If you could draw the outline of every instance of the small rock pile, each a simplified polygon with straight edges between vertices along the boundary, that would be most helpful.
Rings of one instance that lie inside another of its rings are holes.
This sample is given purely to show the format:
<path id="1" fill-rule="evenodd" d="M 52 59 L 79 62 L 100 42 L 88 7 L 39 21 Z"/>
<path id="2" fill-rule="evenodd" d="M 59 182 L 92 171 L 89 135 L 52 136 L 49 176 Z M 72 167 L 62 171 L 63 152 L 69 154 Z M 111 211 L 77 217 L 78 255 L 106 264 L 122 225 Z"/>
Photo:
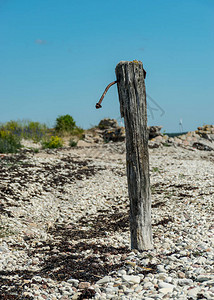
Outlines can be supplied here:
<path id="1" fill-rule="evenodd" d="M 164 135 L 160 133 L 162 132 L 160 132 L 162 128 L 162 126 L 148 126 L 148 128 L 149 140 L 158 136 L 162 136 Z"/>
<path id="2" fill-rule="evenodd" d="M 214 125 L 203 125 L 202 127 L 198 127 L 198 130 L 194 131 L 199 135 L 200 135 L 200 137 L 207 139 L 211 141 L 214 141 Z"/>
<path id="3" fill-rule="evenodd" d="M 90 144 L 95 143 L 106 143 L 110 141 L 116 142 L 120 142 L 125 140 L 125 128 L 118 125 L 118 124 L 117 120 L 113 119 L 106 118 L 102 120 L 101 120 L 97 127 L 94 128 L 87 131 L 86 132 L 84 136 L 84 140 L 78 142 L 78 146 L 90 146 Z"/>
<path id="4" fill-rule="evenodd" d="M 179 147 L 186 148 L 184 149 L 195 151 L 193 150 L 213 151 L 214 149 L 214 135 L 206 133 L 205 135 L 204 130 L 195 130 L 197 131 L 188 132 L 188 133 L 177 136 L 171 137 L 167 135 L 163 134 L 161 134 L 149 140 L 149 148 L 157 148 L 165 146 L 171 147 L 169 146 Z M 206 125 L 205 129 L 206 128 L 209 128 L 210 130 L 214 130 L 214 129 L 213 125 Z"/>

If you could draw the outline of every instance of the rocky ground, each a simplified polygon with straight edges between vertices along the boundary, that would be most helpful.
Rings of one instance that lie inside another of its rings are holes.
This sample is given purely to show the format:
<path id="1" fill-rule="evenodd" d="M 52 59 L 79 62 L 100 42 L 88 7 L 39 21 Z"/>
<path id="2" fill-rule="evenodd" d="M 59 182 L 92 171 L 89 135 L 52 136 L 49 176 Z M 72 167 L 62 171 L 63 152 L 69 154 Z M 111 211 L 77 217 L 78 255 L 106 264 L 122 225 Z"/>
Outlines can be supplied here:
<path id="1" fill-rule="evenodd" d="M 213 247 L 214 241 L 213 233 L 214 167 L 214 151 L 205 151 L 192 147 L 186 148 L 173 143 L 150 149 L 150 163 L 154 249 L 142 252 L 130 251 L 129 225 L 128 221 L 129 205 L 127 190 L 125 163 L 125 142 L 90 145 L 82 147 L 34 151 L 26 148 L 18 154 L 0 156 L 0 209 L 1 213 L 0 228 L 0 299 L 93 299 L 214 299 Z"/>

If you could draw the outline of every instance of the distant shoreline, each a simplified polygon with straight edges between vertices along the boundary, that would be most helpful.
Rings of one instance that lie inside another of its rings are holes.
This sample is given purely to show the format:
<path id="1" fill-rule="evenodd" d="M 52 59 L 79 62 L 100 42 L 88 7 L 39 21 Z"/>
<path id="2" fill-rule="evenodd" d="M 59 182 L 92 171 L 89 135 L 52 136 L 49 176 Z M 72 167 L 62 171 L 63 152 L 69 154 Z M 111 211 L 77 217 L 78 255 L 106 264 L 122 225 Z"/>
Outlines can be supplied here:
<path id="1" fill-rule="evenodd" d="M 183 135 L 188 133 L 188 130 L 187 132 L 183 132 L 169 133 L 163 133 L 166 135 L 170 137 L 174 137 Z"/>

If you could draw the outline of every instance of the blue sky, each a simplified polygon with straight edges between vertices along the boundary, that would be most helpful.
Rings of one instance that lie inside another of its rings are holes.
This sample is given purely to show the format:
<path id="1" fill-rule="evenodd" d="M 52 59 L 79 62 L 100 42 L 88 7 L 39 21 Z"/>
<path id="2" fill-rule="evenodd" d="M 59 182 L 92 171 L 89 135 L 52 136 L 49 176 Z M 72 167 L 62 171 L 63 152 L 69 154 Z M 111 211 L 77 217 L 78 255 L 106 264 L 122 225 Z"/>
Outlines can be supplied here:
<path id="1" fill-rule="evenodd" d="M 147 93 L 155 102 L 148 98 L 148 125 L 162 125 L 167 132 L 179 131 L 179 121 L 182 117 L 184 131 L 195 130 L 197 126 L 214 123 L 214 99 L 213 95 L 214 61 L 213 57 L 214 49 L 214 0 L 208 0 L 135 0 L 131 1 L 121 0 L 93 0 L 89 1 L 83 0 L 0 0 L 0 101 L 1 105 L 0 114 L 0 122 L 27 119 L 43 122 L 52 127 L 58 115 L 71 114 L 79 126 L 86 128 L 96 125 L 104 117 L 116 118 L 120 121 L 119 103 L 116 84 L 111 88 L 104 99 L 102 109 L 96 111 L 95 106 L 106 86 L 115 79 L 115 67 L 120 60 L 141 60 L 147 72 L 146 85 Z"/>

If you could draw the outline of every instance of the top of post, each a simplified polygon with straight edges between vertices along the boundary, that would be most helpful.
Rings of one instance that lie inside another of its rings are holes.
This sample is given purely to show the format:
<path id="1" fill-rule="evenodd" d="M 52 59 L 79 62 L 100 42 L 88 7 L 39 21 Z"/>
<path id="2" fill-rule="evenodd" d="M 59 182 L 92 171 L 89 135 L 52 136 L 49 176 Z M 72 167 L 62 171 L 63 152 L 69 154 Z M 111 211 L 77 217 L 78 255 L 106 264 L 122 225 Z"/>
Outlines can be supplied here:
<path id="1" fill-rule="evenodd" d="M 132 60 L 134 61 L 121 61 L 117 64 L 116 68 L 122 65 L 127 65 L 131 64 L 138 65 L 136 64 L 143 66 L 143 63 L 142 62 L 137 60 Z"/>
<path id="2" fill-rule="evenodd" d="M 143 70 L 143 76 L 145 80 L 146 76 L 146 72 L 144 68 L 143 69 L 143 65 L 142 61 L 134 60 L 132 61 L 121 61 L 117 64 L 115 69 L 116 73 L 120 70 L 123 69 L 136 70 Z M 119 81 L 118 78 L 117 80 Z"/>

